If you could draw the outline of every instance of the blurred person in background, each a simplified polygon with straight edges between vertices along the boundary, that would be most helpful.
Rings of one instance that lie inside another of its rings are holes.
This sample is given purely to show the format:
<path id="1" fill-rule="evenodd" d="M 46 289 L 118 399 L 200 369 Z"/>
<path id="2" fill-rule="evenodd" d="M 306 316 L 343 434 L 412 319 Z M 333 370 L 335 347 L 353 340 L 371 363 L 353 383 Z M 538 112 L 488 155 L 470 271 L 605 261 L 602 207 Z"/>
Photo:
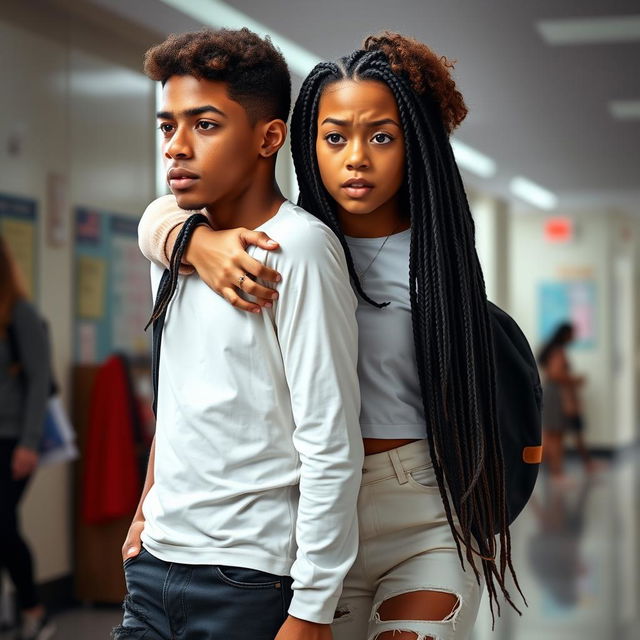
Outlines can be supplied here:
<path id="1" fill-rule="evenodd" d="M 575 375 L 572 371 L 566 349 L 576 336 L 572 323 L 561 323 L 540 351 L 538 359 L 543 375 L 543 426 L 545 459 L 553 481 L 566 484 L 567 480 L 564 468 L 565 435 L 570 432 L 574 435 L 577 448 L 585 468 L 589 472 L 595 471 L 600 467 L 592 458 L 585 444 L 583 411 L 580 396 L 580 388 L 587 382 L 584 375 Z"/>
<path id="2" fill-rule="evenodd" d="M 37 467 L 39 457 L 38 448 L 44 426 L 50 387 L 49 345 L 43 320 L 28 300 L 22 277 L 4 239 L 0 235 L 0 569 L 6 568 L 16 588 L 17 602 L 21 612 L 22 625 L 16 637 L 21 640 L 47 640 L 55 631 L 36 592 L 32 555 L 19 530 L 18 506 L 26 488 Z"/>

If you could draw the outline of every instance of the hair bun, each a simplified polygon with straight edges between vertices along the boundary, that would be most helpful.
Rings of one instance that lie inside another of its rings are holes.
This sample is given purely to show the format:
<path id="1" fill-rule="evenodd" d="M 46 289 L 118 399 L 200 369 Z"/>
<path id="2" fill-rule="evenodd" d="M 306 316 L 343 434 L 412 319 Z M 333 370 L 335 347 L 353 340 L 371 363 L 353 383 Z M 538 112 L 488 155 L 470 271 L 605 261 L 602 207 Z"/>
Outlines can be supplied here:
<path id="1" fill-rule="evenodd" d="M 363 48 L 368 51 L 379 50 L 386 54 L 393 72 L 397 74 L 404 74 L 415 92 L 420 95 L 429 95 L 439 106 L 446 130 L 450 134 L 466 117 L 468 110 L 461 95 L 450 73 L 456 63 L 443 56 L 439 56 L 426 45 L 414 39 L 394 32 L 385 31 L 377 35 L 368 36 L 363 43 Z"/>

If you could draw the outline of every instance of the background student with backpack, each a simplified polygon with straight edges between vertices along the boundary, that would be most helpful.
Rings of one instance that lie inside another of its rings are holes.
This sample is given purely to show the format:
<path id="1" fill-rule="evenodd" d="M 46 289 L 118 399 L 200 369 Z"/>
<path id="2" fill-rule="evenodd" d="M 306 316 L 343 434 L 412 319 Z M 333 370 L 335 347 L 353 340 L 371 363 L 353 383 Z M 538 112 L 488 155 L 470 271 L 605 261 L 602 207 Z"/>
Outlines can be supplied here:
<path id="1" fill-rule="evenodd" d="M 19 529 L 18 507 L 25 490 L 38 465 L 39 457 L 38 449 L 45 423 L 46 410 L 51 388 L 50 349 L 43 321 L 35 309 L 28 301 L 20 273 L 4 239 L 0 236 L 0 569 L 6 569 L 14 583 L 22 619 L 21 640 L 44 640 L 52 635 L 54 628 L 48 619 L 36 591 L 32 554 Z"/>
<path id="2" fill-rule="evenodd" d="M 448 137 L 468 112 L 449 72 L 452 65 L 422 44 L 396 33 L 366 38 L 362 49 L 336 62 L 316 65 L 303 84 L 293 113 L 291 146 L 300 188 L 300 204 L 332 228 L 346 250 L 353 286 L 359 295 L 359 373 L 362 399 L 361 426 L 366 452 L 358 509 L 361 532 L 359 556 L 346 579 L 333 624 L 334 639 L 358 640 L 375 635 L 380 640 L 422 637 L 469 638 L 485 583 L 494 609 L 499 591 L 516 608 L 504 584 L 508 570 L 515 577 L 510 555 L 509 525 L 525 505 L 534 486 L 540 460 L 540 386 L 534 358 L 521 331 L 509 316 L 488 302 L 474 244 L 474 226 Z M 237 307 L 254 311 L 275 303 L 263 277 L 263 265 L 237 249 L 266 238 L 249 236 L 247 230 L 216 232 L 204 226 L 195 231 L 180 272 L 187 273 L 192 264 L 202 280 Z M 149 205 L 140 225 L 140 246 L 148 258 L 167 267 L 179 225 L 189 217 L 169 195 Z M 269 252 L 256 254 L 269 266 Z M 245 275 L 261 277 L 257 283 Z"/>

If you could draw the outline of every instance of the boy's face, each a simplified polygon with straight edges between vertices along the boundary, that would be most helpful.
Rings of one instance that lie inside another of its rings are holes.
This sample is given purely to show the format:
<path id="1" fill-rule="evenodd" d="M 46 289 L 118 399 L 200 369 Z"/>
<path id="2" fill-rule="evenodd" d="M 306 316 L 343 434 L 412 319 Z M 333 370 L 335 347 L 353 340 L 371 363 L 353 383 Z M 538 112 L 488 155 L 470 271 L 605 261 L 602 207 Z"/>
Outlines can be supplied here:
<path id="1" fill-rule="evenodd" d="M 260 155 L 261 135 L 258 127 L 252 125 L 244 107 L 229 97 L 226 83 L 187 76 L 170 76 L 163 89 L 163 105 L 157 115 L 160 129 L 164 138 L 162 148 L 167 181 L 181 208 L 190 210 L 204 208 L 243 192 L 251 182 Z"/>

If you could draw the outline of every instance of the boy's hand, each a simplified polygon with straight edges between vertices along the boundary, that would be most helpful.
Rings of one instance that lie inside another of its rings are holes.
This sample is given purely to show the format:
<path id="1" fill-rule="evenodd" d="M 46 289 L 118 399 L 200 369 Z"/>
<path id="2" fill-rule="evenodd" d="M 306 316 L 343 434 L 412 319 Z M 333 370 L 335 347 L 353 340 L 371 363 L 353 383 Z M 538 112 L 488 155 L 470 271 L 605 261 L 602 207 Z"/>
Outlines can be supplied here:
<path id="1" fill-rule="evenodd" d="M 200 278 L 215 292 L 222 296 L 231 304 L 240 309 L 260 314 L 261 307 L 270 307 L 279 294 L 271 288 L 262 286 L 253 281 L 252 277 L 271 282 L 279 282 L 281 278 L 277 272 L 251 257 L 246 251 L 247 246 L 255 245 L 267 250 L 279 249 L 279 244 L 271 239 L 263 232 L 254 231 L 243 228 L 219 231 L 215 231 L 205 225 L 201 225 L 195 230 L 183 258 L 195 268 Z M 245 301 L 239 294 L 240 290 L 257 298 L 257 303 Z"/>
<path id="2" fill-rule="evenodd" d="M 134 520 L 129 529 L 124 543 L 122 549 L 122 558 L 123 562 L 128 558 L 136 556 L 141 550 L 141 534 L 144 527 L 144 520 Z"/>
<path id="3" fill-rule="evenodd" d="M 305 621 L 289 615 L 281 627 L 275 639 L 276 640 L 333 640 L 331 628 L 329 624 L 322 624 Z"/>

